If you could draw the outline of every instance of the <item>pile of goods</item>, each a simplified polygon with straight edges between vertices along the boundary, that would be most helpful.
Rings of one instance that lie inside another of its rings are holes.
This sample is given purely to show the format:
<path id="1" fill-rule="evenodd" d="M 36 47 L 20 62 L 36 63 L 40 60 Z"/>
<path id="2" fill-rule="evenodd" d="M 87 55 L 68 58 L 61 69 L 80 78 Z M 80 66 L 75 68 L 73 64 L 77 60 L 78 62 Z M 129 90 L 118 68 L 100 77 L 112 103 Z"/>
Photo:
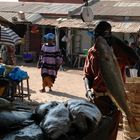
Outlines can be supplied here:
<path id="1" fill-rule="evenodd" d="M 0 98 L 0 132 L 5 135 L 2 136 L 1 140 L 15 140 L 19 139 L 30 140 L 91 140 L 88 138 L 88 134 L 92 133 L 92 139 L 101 140 L 101 138 L 104 138 L 107 133 L 106 128 L 107 127 L 108 127 L 111 120 L 110 118 L 103 118 L 103 117 L 99 109 L 93 104 L 86 100 L 75 99 L 71 99 L 65 102 L 58 102 L 54 101 L 38 105 L 35 109 L 31 110 L 32 109 L 27 109 L 21 106 L 17 106 L 2 98 Z"/>

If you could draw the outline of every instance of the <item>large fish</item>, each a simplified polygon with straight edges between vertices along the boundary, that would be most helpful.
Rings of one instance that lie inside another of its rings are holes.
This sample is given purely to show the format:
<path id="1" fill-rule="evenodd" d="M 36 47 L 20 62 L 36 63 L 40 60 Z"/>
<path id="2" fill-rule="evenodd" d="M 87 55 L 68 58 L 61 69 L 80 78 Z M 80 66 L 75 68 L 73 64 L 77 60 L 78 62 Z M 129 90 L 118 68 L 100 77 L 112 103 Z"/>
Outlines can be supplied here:
<path id="1" fill-rule="evenodd" d="M 11 111 L 3 110 L 1 111 L 0 112 L 0 134 L 1 132 L 1 131 L 10 130 L 23 127 L 31 124 L 35 121 L 31 120 L 32 112 L 28 111 L 30 112 L 24 111 Z"/>
<path id="2" fill-rule="evenodd" d="M 34 113 L 33 113 L 32 117 L 38 125 L 44 118 L 44 117 L 48 112 L 59 104 L 59 102 L 53 101 L 50 102 L 38 105 L 35 109 Z"/>
<path id="3" fill-rule="evenodd" d="M 7 99 L 5 99 L 0 97 L 0 109 L 4 109 L 2 108 L 6 109 L 4 108 L 10 108 L 11 106 L 10 100 L 9 102 Z"/>
<path id="4" fill-rule="evenodd" d="M 128 64 L 133 65 L 135 65 L 139 60 L 140 59 L 138 54 L 134 51 L 135 50 L 124 43 L 124 42 L 115 36 L 112 35 L 111 38 L 111 46 L 112 46 L 116 57 L 122 57 L 126 56 L 129 62 L 128 63 Z"/>
<path id="5" fill-rule="evenodd" d="M 65 106 L 63 103 L 58 104 L 56 107 L 55 107 L 51 109 L 48 113 L 49 114 L 46 114 L 44 118 L 40 124 L 40 126 L 43 131 L 47 137 L 52 139 L 56 139 L 62 136 L 63 135 L 67 135 L 66 133 L 69 131 L 70 127 L 70 119 L 69 115 L 70 117 L 69 111 Z"/>
<path id="6" fill-rule="evenodd" d="M 85 135 L 89 132 L 89 131 L 94 129 L 95 131 L 98 127 L 98 126 L 102 119 L 102 115 L 100 111 L 95 104 L 92 103 L 86 100 L 78 99 L 69 99 L 65 104 L 67 107 L 70 113 L 71 118 L 72 122 L 71 127 L 72 125 L 73 131 L 75 127 L 75 132 L 79 133 L 80 136 Z"/>
<path id="7" fill-rule="evenodd" d="M 99 60 L 101 72 L 106 85 L 108 88 L 111 94 L 111 95 L 119 107 L 126 115 L 130 125 L 133 130 L 136 125 L 133 123 L 135 123 L 134 118 L 128 106 L 127 102 L 127 98 L 126 96 L 124 82 L 123 82 L 121 73 L 120 68 L 115 55 L 114 55 L 113 51 L 110 46 L 109 46 L 104 38 L 100 36 L 101 37 L 98 37 L 96 45 L 97 45 L 97 48 L 96 48 L 99 55 Z"/>
<path id="8" fill-rule="evenodd" d="M 9 133 L 5 135 L 5 137 L 0 140 L 45 140 L 43 133 L 40 127 L 37 125 L 33 123 L 33 124 L 30 125 L 25 127 L 24 128 L 9 132 Z"/>

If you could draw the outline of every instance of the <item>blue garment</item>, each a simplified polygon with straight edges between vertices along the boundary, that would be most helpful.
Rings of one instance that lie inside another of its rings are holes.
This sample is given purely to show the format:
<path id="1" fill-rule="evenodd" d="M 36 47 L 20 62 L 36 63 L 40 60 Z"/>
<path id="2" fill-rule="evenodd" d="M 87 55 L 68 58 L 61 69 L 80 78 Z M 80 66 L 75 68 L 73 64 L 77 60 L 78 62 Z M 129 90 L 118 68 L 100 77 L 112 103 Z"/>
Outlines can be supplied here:
<path id="1" fill-rule="evenodd" d="M 2 65 L 0 65 L 0 75 L 3 75 L 5 71 L 5 67 Z"/>

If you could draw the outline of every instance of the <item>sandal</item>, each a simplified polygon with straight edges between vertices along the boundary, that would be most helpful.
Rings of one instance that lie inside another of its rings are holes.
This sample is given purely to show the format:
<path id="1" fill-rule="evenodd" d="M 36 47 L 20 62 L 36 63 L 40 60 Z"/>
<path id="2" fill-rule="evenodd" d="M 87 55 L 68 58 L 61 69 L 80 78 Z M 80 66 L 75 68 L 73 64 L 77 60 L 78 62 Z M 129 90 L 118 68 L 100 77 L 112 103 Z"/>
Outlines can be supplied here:
<path id="1" fill-rule="evenodd" d="M 41 89 L 40 92 L 42 92 L 42 93 L 47 91 L 44 90 L 46 89 Z"/>

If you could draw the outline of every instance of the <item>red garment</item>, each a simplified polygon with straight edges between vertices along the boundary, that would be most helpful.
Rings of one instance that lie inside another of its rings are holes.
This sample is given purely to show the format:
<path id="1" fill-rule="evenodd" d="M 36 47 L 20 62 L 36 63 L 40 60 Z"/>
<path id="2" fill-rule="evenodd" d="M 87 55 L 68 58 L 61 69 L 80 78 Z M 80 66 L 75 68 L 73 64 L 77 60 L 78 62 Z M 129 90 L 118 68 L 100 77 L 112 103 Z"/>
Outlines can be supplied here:
<path id="1" fill-rule="evenodd" d="M 97 47 L 93 46 L 88 52 L 88 55 L 85 61 L 84 69 L 84 73 L 85 77 L 89 78 L 90 80 L 91 78 L 92 84 L 92 88 L 97 92 L 106 92 L 107 90 L 107 88 L 103 80 L 103 77 L 102 77 L 99 65 L 99 61 L 98 58 L 100 57 L 97 57 L 97 52 L 95 48 Z M 124 58 L 119 57 L 118 63 L 119 61 L 120 68 L 122 75 L 123 80 L 125 81 L 125 65 L 126 65 L 128 61 Z"/>
<path id="2" fill-rule="evenodd" d="M 85 77 L 86 77 L 92 81 L 92 87 L 97 94 L 99 93 L 97 92 L 106 92 L 107 90 L 107 88 L 103 80 L 103 77 L 102 77 L 100 68 L 99 63 L 99 57 L 97 55 L 96 46 L 94 46 L 89 50 L 88 55 L 85 61 L 84 69 L 84 73 Z M 102 113 L 102 114 L 106 116 L 110 116 L 112 119 L 112 123 L 110 124 L 108 137 L 107 140 L 116 140 L 120 118 L 121 113 L 114 104 L 109 96 L 102 96 L 94 99 L 94 103 L 95 103 Z M 120 65 L 120 69 L 122 74 L 123 79 L 125 82 L 125 64 L 127 64 L 127 57 L 122 57 L 123 55 L 122 51 L 120 57 L 117 57 L 119 65 Z M 114 53 L 116 53 L 115 51 Z"/>

